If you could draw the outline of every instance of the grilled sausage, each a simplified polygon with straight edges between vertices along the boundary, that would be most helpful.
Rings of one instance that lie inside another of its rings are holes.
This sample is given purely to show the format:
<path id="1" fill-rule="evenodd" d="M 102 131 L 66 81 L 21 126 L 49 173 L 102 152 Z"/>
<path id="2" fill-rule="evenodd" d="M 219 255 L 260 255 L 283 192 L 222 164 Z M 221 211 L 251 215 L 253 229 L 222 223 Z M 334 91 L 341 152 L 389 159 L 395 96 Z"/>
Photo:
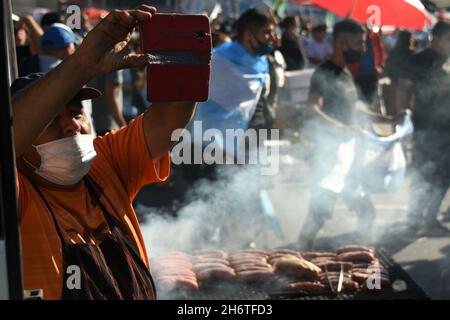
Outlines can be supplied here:
<path id="1" fill-rule="evenodd" d="M 227 259 L 229 254 L 222 250 L 202 250 L 200 251 L 196 251 L 195 258 L 212 258 Z"/>
<path id="2" fill-rule="evenodd" d="M 248 254 L 261 255 L 266 256 L 269 254 L 265 251 L 260 249 L 240 249 L 242 250 L 237 250 L 231 253 L 230 255 L 241 254 L 241 253 Z"/>
<path id="3" fill-rule="evenodd" d="M 350 252 L 342 253 L 337 256 L 337 260 L 345 261 L 358 262 L 367 262 L 369 263 L 375 260 L 375 257 L 373 253 L 366 251 L 354 251 Z"/>
<path id="4" fill-rule="evenodd" d="M 320 277 L 319 280 L 324 284 L 328 284 L 328 286 L 330 282 L 332 283 L 334 287 L 337 287 L 337 285 L 339 282 L 339 274 L 335 275 L 331 275 L 325 276 L 325 275 Z M 349 274 L 344 274 L 343 279 L 343 281 L 352 281 L 353 279 L 351 275 Z"/>
<path id="5" fill-rule="evenodd" d="M 273 271 L 267 270 L 251 270 L 247 271 L 237 272 L 237 276 L 238 280 L 245 281 L 265 281 L 273 277 Z"/>
<path id="6" fill-rule="evenodd" d="M 194 290 L 198 290 L 199 288 L 197 281 L 193 279 L 184 277 L 165 277 L 157 280 L 157 287 L 163 290 L 168 291 L 175 289 L 181 288 Z"/>
<path id="7" fill-rule="evenodd" d="M 287 285 L 287 289 L 291 291 L 304 291 L 310 293 L 321 293 L 325 292 L 327 287 L 323 284 L 321 282 L 315 281 L 314 282 L 308 281 L 303 281 L 299 282 L 295 282 L 289 283 Z"/>
<path id="8" fill-rule="evenodd" d="M 242 257 L 238 259 L 230 259 L 230 265 L 234 266 L 236 265 L 248 263 L 255 263 L 266 264 L 268 260 L 262 257 Z"/>
<path id="9" fill-rule="evenodd" d="M 341 261 L 323 261 L 321 262 L 316 262 L 315 264 L 324 271 L 340 271 L 342 266 L 345 272 L 349 272 L 352 268 L 352 264 L 351 262 Z"/>
<path id="10" fill-rule="evenodd" d="M 290 254 L 296 256 L 301 257 L 301 256 L 300 252 L 294 250 L 286 249 L 278 249 L 271 251 L 269 254 L 269 256 L 280 254 Z"/>
<path id="11" fill-rule="evenodd" d="M 201 272 L 202 270 L 216 268 L 230 268 L 230 267 L 224 264 L 220 263 L 199 263 L 194 265 L 193 270 L 196 272 Z"/>
<path id="12" fill-rule="evenodd" d="M 268 255 L 251 254 L 247 253 L 238 253 L 240 254 L 229 255 L 229 261 L 232 262 L 237 260 L 248 259 L 267 260 L 268 256 Z"/>
<path id="13" fill-rule="evenodd" d="M 351 292 L 359 289 L 360 287 L 359 283 L 350 279 L 346 278 L 345 277 L 342 283 L 342 290 L 347 292 Z M 321 280 L 322 283 L 328 286 L 330 281 L 332 285 L 335 290 L 336 290 L 338 286 L 339 280 L 338 278 L 333 278 L 329 279 L 325 279 Z"/>
<path id="14" fill-rule="evenodd" d="M 262 265 L 256 264 L 241 264 L 243 265 L 239 265 L 233 268 L 236 272 L 248 271 L 253 270 L 266 270 L 274 272 L 273 271 L 273 267 L 269 264 Z"/>
<path id="15" fill-rule="evenodd" d="M 193 258 L 193 260 L 194 266 L 195 264 L 204 263 L 220 263 L 225 265 L 229 265 L 230 264 L 228 260 L 229 259 L 216 258 L 204 257 L 198 258 L 200 257 L 197 257 Z"/>
<path id="16" fill-rule="evenodd" d="M 268 259 L 267 259 L 269 263 L 273 264 L 275 261 L 281 258 L 289 257 L 294 258 L 303 258 L 299 255 L 297 255 L 282 253 L 276 253 L 278 254 L 274 254 L 270 255 Z"/>
<path id="17" fill-rule="evenodd" d="M 301 254 L 304 259 L 310 260 L 316 258 L 332 258 L 336 257 L 336 253 L 332 252 L 306 252 Z"/>
<path id="18" fill-rule="evenodd" d="M 375 251 L 374 247 L 365 246 L 357 245 L 349 245 L 341 247 L 335 252 L 338 254 L 349 252 L 359 252 L 363 251 L 372 253 L 373 255 L 375 252 Z"/>
<path id="19" fill-rule="evenodd" d="M 322 270 L 319 267 L 304 259 L 287 257 L 288 258 L 281 258 L 275 261 L 274 265 L 275 271 L 282 274 L 310 279 L 316 279 L 319 275 Z"/>
<path id="20" fill-rule="evenodd" d="M 214 279 L 231 279 L 235 277 L 236 275 L 235 271 L 231 268 L 224 266 L 220 267 L 216 267 L 200 270 L 197 274 L 197 279 L 201 281 L 203 280 Z"/>

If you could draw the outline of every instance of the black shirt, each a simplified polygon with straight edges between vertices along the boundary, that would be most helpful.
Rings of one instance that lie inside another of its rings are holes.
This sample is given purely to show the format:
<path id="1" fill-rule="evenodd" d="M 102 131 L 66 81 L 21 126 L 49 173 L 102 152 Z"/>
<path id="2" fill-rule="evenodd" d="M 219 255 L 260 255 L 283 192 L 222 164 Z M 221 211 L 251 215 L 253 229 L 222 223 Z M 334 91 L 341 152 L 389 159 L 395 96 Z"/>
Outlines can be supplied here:
<path id="1" fill-rule="evenodd" d="M 358 100 L 357 90 L 351 73 L 345 68 L 338 66 L 329 60 L 320 65 L 314 72 L 311 79 L 310 93 L 314 94 L 323 98 L 323 106 L 322 111 L 331 117 L 347 125 L 350 125 L 354 123 L 354 115 L 355 105 Z"/>
<path id="2" fill-rule="evenodd" d="M 297 39 L 292 39 L 287 32 L 283 32 L 282 37 L 280 50 L 286 62 L 286 70 L 296 70 L 304 68 L 306 58 L 304 55 L 299 43 Z"/>
<path id="3" fill-rule="evenodd" d="M 411 80 L 414 84 L 415 102 L 413 107 L 414 121 L 415 128 L 418 130 L 432 130 L 445 132 L 450 130 L 450 65 L 448 60 L 442 57 L 429 47 L 419 53 L 412 55 L 402 72 L 401 78 Z"/>
<path id="4" fill-rule="evenodd" d="M 386 61 L 383 73 L 383 76 L 389 77 L 392 80 L 397 80 L 400 75 L 404 73 L 403 69 L 405 66 L 405 61 L 407 61 L 412 57 L 413 51 L 409 49 L 400 49 L 394 48 L 389 52 L 388 57 Z"/>

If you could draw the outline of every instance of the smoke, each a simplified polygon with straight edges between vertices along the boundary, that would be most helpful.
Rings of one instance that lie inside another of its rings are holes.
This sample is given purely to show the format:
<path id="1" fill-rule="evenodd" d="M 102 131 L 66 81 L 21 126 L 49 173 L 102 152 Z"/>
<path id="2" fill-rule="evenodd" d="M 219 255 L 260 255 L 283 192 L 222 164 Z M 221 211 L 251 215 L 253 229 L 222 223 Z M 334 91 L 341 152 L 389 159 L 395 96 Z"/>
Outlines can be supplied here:
<path id="1" fill-rule="evenodd" d="M 223 165 L 217 166 L 219 173 L 216 180 L 201 180 L 189 187 L 192 191 L 175 217 L 159 212 L 148 212 L 145 223 L 141 227 L 150 257 L 155 258 L 165 252 L 175 250 L 190 252 L 201 249 L 217 248 L 229 251 L 252 246 L 269 249 L 297 243 L 300 232 L 308 232 L 309 225 L 305 218 L 309 215 L 310 198 L 316 184 L 331 172 L 336 163 L 330 160 L 336 152 L 336 141 L 332 139 L 328 133 L 308 125 L 304 127 L 321 141 L 321 152 L 312 153 L 303 142 L 280 148 L 280 171 L 274 176 L 262 176 L 258 165 Z M 330 217 L 325 220 L 318 236 L 322 238 L 329 238 L 330 246 L 336 246 L 332 237 L 344 233 L 353 234 L 358 228 L 357 215 L 349 212 L 355 208 L 342 203 L 342 196 L 337 196 L 335 208 L 331 210 Z M 328 182 L 339 180 L 344 184 L 354 176 L 359 178 L 362 174 L 367 184 L 383 181 L 382 176 L 383 170 L 369 175 L 363 172 L 344 174 L 340 177 L 335 176 L 340 172 L 334 172 Z M 276 216 L 267 217 L 267 208 L 263 208 L 262 190 L 265 190 Z M 361 243 L 362 240 L 353 235 L 343 240 L 343 244 L 354 243 Z M 353 158 L 355 154 L 349 157 L 348 152 L 356 152 L 344 149 L 344 159 Z M 358 188 L 354 187 L 353 192 L 358 193 Z M 377 237 L 383 236 L 378 232 Z"/>
<path id="2" fill-rule="evenodd" d="M 199 181 L 191 187 L 192 194 L 174 218 L 151 213 L 142 228 L 150 256 L 155 257 L 166 251 L 179 250 L 190 252 L 200 249 L 215 248 L 230 250 L 254 245 L 265 248 L 296 243 L 300 234 L 309 234 L 322 238 L 322 245 L 330 248 L 349 243 L 386 243 L 384 230 L 375 230 L 375 222 L 381 222 L 383 226 L 392 224 L 391 233 L 405 230 L 403 225 L 408 202 L 402 195 L 403 220 L 383 214 L 385 201 L 392 201 L 392 195 L 408 192 L 404 184 L 406 161 L 399 142 L 387 143 L 386 138 L 379 141 L 351 130 L 335 129 L 328 123 L 322 124 L 305 116 L 300 133 L 301 140 L 288 148 L 280 149 L 280 171 L 274 176 L 262 176 L 257 165 L 218 165 L 220 175 L 215 181 Z M 325 103 L 329 103 L 326 111 L 328 115 L 345 123 L 373 133 L 392 134 L 389 126 L 374 128 L 373 123 L 367 116 L 356 116 L 355 107 L 356 93 L 346 87 L 338 86 L 325 75 L 311 79 L 311 88 L 320 91 Z M 332 194 L 334 199 L 321 203 L 325 208 L 310 219 L 311 196 L 315 196 L 318 186 Z M 266 190 L 279 219 L 275 224 L 265 214 L 261 199 L 261 190 Z M 412 176 L 423 176 L 422 169 L 414 168 Z M 417 189 L 425 188 L 422 180 L 412 186 Z M 441 146 L 432 146 L 429 151 L 442 150 Z M 284 239 L 277 237 L 276 228 L 283 233 Z M 335 239 L 342 234 L 348 234 L 340 242 Z M 358 106 L 359 109 L 371 110 L 368 106 Z M 427 137 L 422 143 L 430 145 Z M 315 220 L 320 220 L 315 226 Z"/>
<path id="3" fill-rule="evenodd" d="M 189 252 L 202 249 L 216 248 L 231 250 L 248 247 L 261 236 L 264 225 L 264 218 L 261 212 L 260 189 L 270 187 L 270 178 L 261 176 L 258 166 L 254 165 L 243 166 L 229 165 L 223 165 L 218 167 L 219 172 L 217 180 L 213 181 L 207 180 L 199 180 L 192 188 L 192 192 L 185 205 L 178 211 L 177 218 L 150 212 L 141 228 L 151 257 L 156 257 L 162 253 L 173 250 L 179 250 Z"/>

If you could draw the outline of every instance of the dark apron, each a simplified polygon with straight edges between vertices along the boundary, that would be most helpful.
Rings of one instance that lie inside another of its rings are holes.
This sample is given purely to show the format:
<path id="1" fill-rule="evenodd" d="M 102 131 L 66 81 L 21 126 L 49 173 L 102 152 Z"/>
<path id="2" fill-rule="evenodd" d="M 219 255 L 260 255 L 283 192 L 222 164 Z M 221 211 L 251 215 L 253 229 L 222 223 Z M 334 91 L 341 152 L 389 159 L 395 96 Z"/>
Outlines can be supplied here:
<path id="1" fill-rule="evenodd" d="M 149 270 L 134 247 L 127 238 L 125 232 L 120 228 L 121 224 L 114 219 L 101 203 L 88 176 L 84 180 L 88 190 L 97 201 L 109 226 L 111 233 L 99 244 L 84 243 L 80 244 L 69 244 L 65 242 L 53 211 L 37 186 L 33 185 L 45 203 L 51 216 L 62 245 L 64 273 L 61 299 L 70 300 L 117 300 L 121 299 L 132 300 L 141 300 L 156 299 L 155 287 Z M 76 282 L 73 277 L 73 270 L 79 270 L 81 288 L 72 288 Z M 67 268 L 75 266 L 72 270 Z"/>

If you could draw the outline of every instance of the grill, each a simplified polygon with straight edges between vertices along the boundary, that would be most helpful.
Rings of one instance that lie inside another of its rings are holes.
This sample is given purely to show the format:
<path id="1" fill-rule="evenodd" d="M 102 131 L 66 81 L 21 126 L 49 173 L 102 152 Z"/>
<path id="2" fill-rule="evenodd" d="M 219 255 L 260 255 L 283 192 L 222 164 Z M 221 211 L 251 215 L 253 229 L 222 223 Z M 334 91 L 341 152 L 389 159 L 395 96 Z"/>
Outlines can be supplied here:
<path id="1" fill-rule="evenodd" d="M 411 278 L 384 250 L 380 249 L 376 253 L 381 265 L 389 272 L 389 276 L 391 283 L 402 281 L 406 284 L 406 289 L 400 292 L 396 291 L 391 287 L 380 290 L 358 290 L 352 293 L 326 294 L 315 294 L 303 292 L 275 292 L 272 287 L 266 285 L 228 282 L 201 283 L 201 290 L 187 292 L 183 291 L 179 291 L 169 297 L 172 299 L 197 300 L 406 300 L 428 300 L 429 298 L 426 294 Z"/>

